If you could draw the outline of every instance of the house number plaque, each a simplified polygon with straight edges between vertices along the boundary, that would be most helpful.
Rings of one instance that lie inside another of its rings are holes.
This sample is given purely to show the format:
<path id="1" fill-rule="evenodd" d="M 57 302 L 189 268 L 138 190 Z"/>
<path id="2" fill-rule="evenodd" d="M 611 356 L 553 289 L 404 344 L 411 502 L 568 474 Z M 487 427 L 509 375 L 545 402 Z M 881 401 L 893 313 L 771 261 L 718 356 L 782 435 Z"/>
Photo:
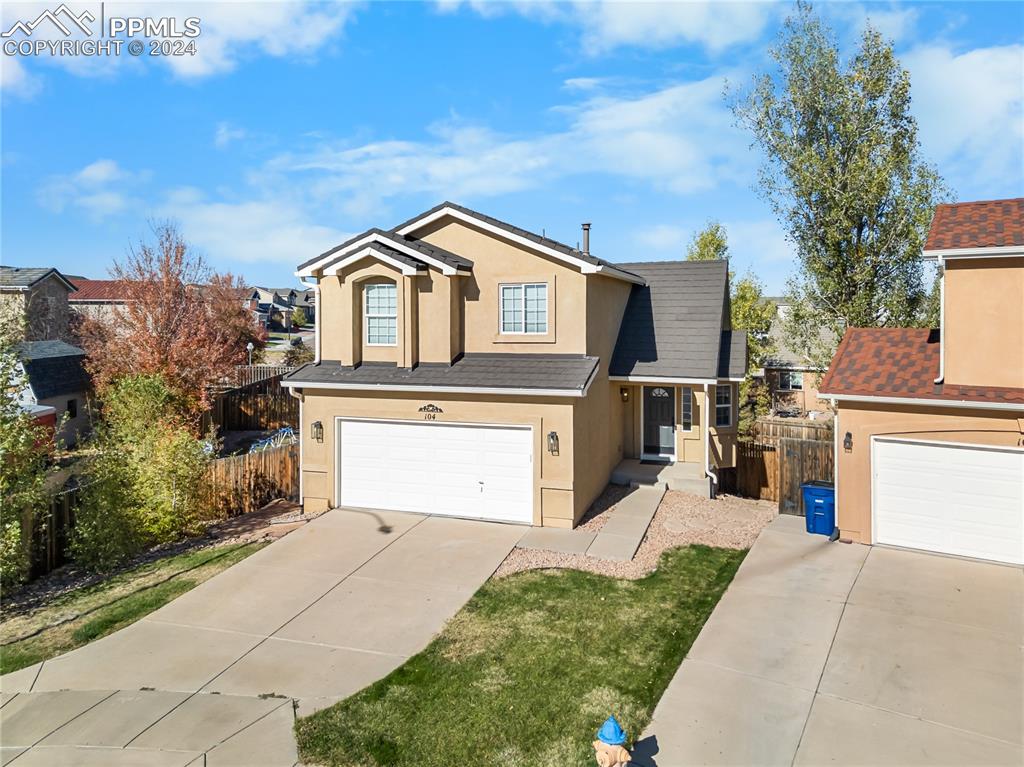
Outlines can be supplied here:
<path id="1" fill-rule="evenodd" d="M 440 408 L 432 403 L 419 407 L 419 412 L 424 413 L 424 420 L 436 420 L 437 414 L 445 412 Z"/>

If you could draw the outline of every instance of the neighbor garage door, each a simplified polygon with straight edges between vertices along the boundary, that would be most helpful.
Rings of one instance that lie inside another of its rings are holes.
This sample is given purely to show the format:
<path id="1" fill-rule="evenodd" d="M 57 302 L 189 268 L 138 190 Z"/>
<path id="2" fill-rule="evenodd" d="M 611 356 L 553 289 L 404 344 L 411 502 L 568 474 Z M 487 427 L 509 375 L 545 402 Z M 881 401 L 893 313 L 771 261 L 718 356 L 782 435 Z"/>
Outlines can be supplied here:
<path id="1" fill-rule="evenodd" d="M 339 422 L 338 469 L 340 506 L 396 510 L 514 522 L 533 523 L 533 433 L 529 427 L 519 427 L 344 419 Z"/>
<path id="2" fill-rule="evenodd" d="M 873 467 L 874 541 L 880 543 L 1018 564 L 1024 563 L 1024 451 L 977 446 L 963 446 L 876 438 L 873 442 Z"/>

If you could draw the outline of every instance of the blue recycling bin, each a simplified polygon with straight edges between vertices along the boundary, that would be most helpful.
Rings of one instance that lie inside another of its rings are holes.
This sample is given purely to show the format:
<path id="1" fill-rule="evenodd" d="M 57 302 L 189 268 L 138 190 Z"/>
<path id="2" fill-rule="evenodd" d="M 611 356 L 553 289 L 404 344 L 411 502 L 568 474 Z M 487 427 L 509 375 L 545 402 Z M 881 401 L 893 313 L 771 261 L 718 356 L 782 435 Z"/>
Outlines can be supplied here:
<path id="1" fill-rule="evenodd" d="M 821 481 L 813 481 L 801 485 L 807 533 L 831 536 L 835 528 L 835 498 L 834 483 Z"/>

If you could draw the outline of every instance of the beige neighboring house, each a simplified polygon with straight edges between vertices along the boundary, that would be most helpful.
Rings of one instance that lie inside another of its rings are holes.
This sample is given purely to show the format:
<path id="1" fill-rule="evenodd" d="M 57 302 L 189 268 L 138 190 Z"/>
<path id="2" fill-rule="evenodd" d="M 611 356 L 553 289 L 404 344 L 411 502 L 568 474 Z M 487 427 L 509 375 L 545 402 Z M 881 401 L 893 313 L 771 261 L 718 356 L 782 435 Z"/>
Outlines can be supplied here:
<path id="1" fill-rule="evenodd" d="M 770 330 L 770 336 L 776 351 L 765 361 L 762 375 L 769 392 L 772 415 L 784 415 L 794 417 L 806 417 L 810 415 L 823 418 L 831 418 L 831 411 L 828 402 L 818 396 L 818 382 L 825 368 L 816 366 L 805 356 L 791 349 L 787 343 L 784 330 L 784 322 L 791 305 L 789 299 L 782 297 L 767 298 L 776 305 L 776 314 Z M 829 331 L 822 329 L 822 338 L 830 348 L 836 343 Z"/>
<path id="2" fill-rule="evenodd" d="M 923 254 L 942 268 L 941 329 L 853 328 L 847 330 L 821 386 L 821 395 L 837 402 L 836 441 L 837 516 L 842 536 L 864 543 L 876 543 L 1024 565 L 1024 200 L 1020 199 L 938 205 Z"/>
<path id="3" fill-rule="evenodd" d="M 286 376 L 282 384 L 301 400 L 301 492 L 306 508 L 345 507 L 400 510 L 568 528 L 576 524 L 616 471 L 634 470 L 641 459 L 676 469 L 706 495 L 712 494 L 718 470 L 736 464 L 736 386 L 746 373 L 746 336 L 729 328 L 727 262 L 610 263 L 589 253 L 589 225 L 585 225 L 582 249 L 573 248 L 452 203 L 444 203 L 392 229 L 372 229 L 300 265 L 297 273 L 316 293 L 315 360 Z"/>
<path id="4" fill-rule="evenodd" d="M 71 340 L 69 324 L 69 294 L 76 290 L 75 286 L 55 268 L 48 268 L 0 266 L 0 302 L 25 318 L 25 330 L 24 337 L 26 341 L 58 340 Z"/>
<path id="5" fill-rule="evenodd" d="M 125 285 L 122 281 L 109 279 L 97 280 L 80 278 L 72 280 L 77 288 L 76 292 L 69 297 L 70 307 L 83 317 L 98 320 L 102 322 L 109 322 L 122 315 L 123 311 L 127 304 L 127 297 L 124 290 Z"/>

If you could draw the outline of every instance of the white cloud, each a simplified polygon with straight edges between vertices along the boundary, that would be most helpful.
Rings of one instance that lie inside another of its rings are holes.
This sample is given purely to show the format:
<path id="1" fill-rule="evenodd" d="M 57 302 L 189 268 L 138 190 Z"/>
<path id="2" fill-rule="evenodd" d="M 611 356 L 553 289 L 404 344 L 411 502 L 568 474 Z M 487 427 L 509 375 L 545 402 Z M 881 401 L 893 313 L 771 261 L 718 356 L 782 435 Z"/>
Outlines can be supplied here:
<path id="1" fill-rule="evenodd" d="M 754 267 L 756 272 L 760 270 L 760 265 L 771 264 L 786 264 L 792 262 L 795 254 L 793 246 L 787 239 L 778 222 L 772 219 L 748 219 L 746 220 L 731 220 L 723 222 L 728 234 L 730 251 L 739 263 L 747 263 Z"/>
<path id="2" fill-rule="evenodd" d="M 100 159 L 71 174 L 52 176 L 37 189 L 37 201 L 44 207 L 55 213 L 60 213 L 69 208 L 80 210 L 94 220 L 101 220 L 125 211 L 132 202 L 131 189 L 148 176 L 144 173 L 130 173 L 121 168 L 114 160 Z"/>
<path id="3" fill-rule="evenodd" d="M 232 127 L 228 122 L 220 122 L 216 127 L 214 143 L 217 148 L 224 148 L 233 142 L 247 137 L 247 133 L 244 129 Z"/>
<path id="4" fill-rule="evenodd" d="M 918 120 L 921 141 L 925 154 L 937 162 L 941 173 L 948 178 L 954 176 L 985 186 L 995 182 L 1017 191 L 1024 181 L 1024 90 L 1021 86 L 1021 75 L 1024 70 L 1024 45 L 1012 45 L 971 50 L 959 54 L 942 44 L 917 47 L 901 58 L 911 73 L 913 110 Z"/>
<path id="5" fill-rule="evenodd" d="M 352 234 L 313 222 L 300 204 L 285 198 L 265 198 L 233 202 L 213 200 L 195 188 L 182 188 L 172 191 L 159 209 L 160 215 L 178 221 L 185 238 L 217 263 L 224 259 L 236 262 L 274 262 L 291 267 L 349 238 Z"/>
<path id="6" fill-rule="evenodd" d="M 882 34 L 886 39 L 898 43 L 907 39 L 915 34 L 920 16 L 919 9 L 891 3 L 874 2 L 867 5 L 849 2 L 827 3 L 821 6 L 821 12 L 827 17 L 831 18 L 840 31 L 858 38 L 864 29 L 869 24 Z"/>
<path id="7" fill-rule="evenodd" d="M 25 98 L 31 98 L 40 89 L 41 85 L 39 78 L 31 75 L 17 58 L 0 54 L 0 93 Z"/>
<path id="8" fill-rule="evenodd" d="M 678 258 L 683 256 L 688 238 L 688 230 L 682 226 L 667 224 L 661 224 L 645 227 L 635 232 L 633 238 L 637 243 L 658 253 L 674 253 Z"/>

